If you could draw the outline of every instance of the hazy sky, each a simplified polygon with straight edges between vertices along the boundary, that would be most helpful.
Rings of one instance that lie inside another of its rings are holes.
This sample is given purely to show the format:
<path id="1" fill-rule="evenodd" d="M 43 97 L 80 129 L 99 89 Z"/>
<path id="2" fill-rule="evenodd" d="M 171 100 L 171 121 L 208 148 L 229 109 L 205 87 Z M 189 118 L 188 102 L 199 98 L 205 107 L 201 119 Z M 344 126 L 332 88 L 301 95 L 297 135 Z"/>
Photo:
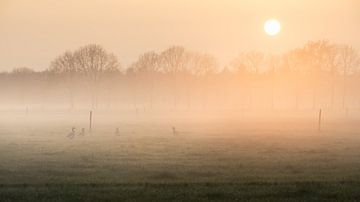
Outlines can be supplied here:
<path id="1" fill-rule="evenodd" d="M 0 70 L 7 70 L 17 67 L 25 66 L 37 69 L 45 69 L 54 57 L 66 50 L 72 50 L 80 46 L 90 43 L 98 43 L 116 54 L 124 66 L 136 59 L 138 55 L 146 51 L 153 50 L 160 51 L 171 45 L 182 45 L 189 49 L 211 53 L 217 56 L 223 65 L 240 51 L 255 50 L 280 53 L 288 49 L 303 45 L 308 40 L 326 39 L 339 43 L 348 43 L 360 50 L 360 0 L 0 0 Z M 271 38 L 265 35 L 263 29 L 265 19 L 275 17 L 281 22 L 283 29 L 280 35 L 275 38 Z"/>

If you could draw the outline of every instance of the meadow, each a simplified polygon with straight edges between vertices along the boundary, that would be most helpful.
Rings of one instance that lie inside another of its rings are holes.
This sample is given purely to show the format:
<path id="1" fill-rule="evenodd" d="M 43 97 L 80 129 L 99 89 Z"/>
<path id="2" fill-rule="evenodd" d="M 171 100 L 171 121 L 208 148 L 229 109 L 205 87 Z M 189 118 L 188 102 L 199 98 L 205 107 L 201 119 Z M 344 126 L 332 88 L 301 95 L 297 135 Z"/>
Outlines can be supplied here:
<path id="1" fill-rule="evenodd" d="M 291 117 L 285 116 L 278 112 L 261 116 L 253 116 L 251 112 L 232 113 L 226 117 L 193 112 L 190 114 L 204 114 L 189 118 L 186 112 L 172 116 L 163 117 L 156 113 L 140 113 L 135 115 L 129 112 L 95 112 L 92 133 L 88 132 L 88 112 L 84 111 L 71 113 L 57 112 L 30 112 L 26 113 L 19 112 L 3 112 L 0 125 L 0 201 L 206 201 L 210 200 L 219 201 L 282 201 L 331 201 L 346 200 L 355 201 L 360 199 L 360 126 L 357 119 L 344 114 L 340 116 L 325 112 L 321 131 L 317 130 L 317 112 L 308 112 Z M 77 132 L 86 127 L 86 136 L 76 136 L 72 139 L 66 137 L 72 127 L 76 127 Z M 172 127 L 176 128 L 177 134 L 173 133 Z M 119 134 L 114 133 L 119 127 Z"/>

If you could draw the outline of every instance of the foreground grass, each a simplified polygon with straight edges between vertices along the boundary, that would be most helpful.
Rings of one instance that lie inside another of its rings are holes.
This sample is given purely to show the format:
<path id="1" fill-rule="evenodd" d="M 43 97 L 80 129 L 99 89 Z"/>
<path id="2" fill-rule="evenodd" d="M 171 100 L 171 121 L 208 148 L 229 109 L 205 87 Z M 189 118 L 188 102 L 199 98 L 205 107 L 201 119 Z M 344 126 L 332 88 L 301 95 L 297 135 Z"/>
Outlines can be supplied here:
<path id="1" fill-rule="evenodd" d="M 69 139 L 65 137 L 71 125 L 57 124 L 29 124 L 23 126 L 0 124 L 0 201 L 166 201 L 360 201 L 360 126 L 358 122 L 346 125 L 336 122 L 326 125 L 326 129 L 321 132 L 314 131 L 308 122 L 284 123 L 267 123 L 240 124 L 222 123 L 186 124 L 176 123 L 180 135 L 172 134 L 171 125 L 163 124 L 141 124 L 97 125 L 96 131 L 83 137 Z M 121 127 L 121 136 L 113 135 L 114 127 Z"/>
<path id="2" fill-rule="evenodd" d="M 123 184 L 56 184 L 34 185 L 24 184 L 4 185 L 0 185 L 0 197 L 1 201 L 356 201 L 360 200 L 360 182 L 304 182 L 282 183 L 257 182 L 255 183 L 174 183 L 169 184 L 165 183 Z"/>

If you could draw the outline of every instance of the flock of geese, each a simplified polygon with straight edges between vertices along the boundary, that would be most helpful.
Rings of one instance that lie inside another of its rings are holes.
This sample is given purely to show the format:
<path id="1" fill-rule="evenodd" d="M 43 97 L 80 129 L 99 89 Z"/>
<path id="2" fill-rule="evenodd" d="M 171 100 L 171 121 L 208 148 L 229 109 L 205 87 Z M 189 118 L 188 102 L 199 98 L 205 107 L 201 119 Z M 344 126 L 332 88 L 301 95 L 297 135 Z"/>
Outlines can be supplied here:
<path id="1" fill-rule="evenodd" d="M 72 127 L 71 132 L 66 136 L 71 139 L 72 139 L 76 136 L 85 136 L 85 128 L 82 128 L 80 133 L 76 134 L 76 128 L 74 127 Z"/>
<path id="2" fill-rule="evenodd" d="M 72 127 L 71 130 L 71 132 L 66 136 L 70 139 L 72 139 L 76 137 L 77 136 L 82 137 L 86 135 L 86 133 L 85 128 L 82 128 L 81 131 L 82 132 L 76 133 L 76 127 Z M 172 133 L 173 135 L 177 135 L 179 134 L 175 127 L 173 125 L 172 128 Z M 120 132 L 119 128 L 116 128 L 114 133 L 116 136 L 120 136 Z"/>

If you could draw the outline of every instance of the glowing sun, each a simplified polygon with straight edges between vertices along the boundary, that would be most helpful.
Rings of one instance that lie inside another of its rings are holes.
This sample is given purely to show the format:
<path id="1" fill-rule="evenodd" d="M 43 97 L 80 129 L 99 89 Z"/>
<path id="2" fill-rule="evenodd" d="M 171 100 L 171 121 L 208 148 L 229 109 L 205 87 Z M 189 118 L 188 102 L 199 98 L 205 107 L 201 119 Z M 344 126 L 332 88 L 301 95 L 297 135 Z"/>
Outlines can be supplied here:
<path id="1" fill-rule="evenodd" d="M 268 19 L 265 23 L 264 25 L 264 29 L 266 33 L 267 34 L 271 36 L 275 36 L 275 35 L 279 34 L 279 33 L 281 30 L 281 25 L 279 21 L 275 19 Z"/>

